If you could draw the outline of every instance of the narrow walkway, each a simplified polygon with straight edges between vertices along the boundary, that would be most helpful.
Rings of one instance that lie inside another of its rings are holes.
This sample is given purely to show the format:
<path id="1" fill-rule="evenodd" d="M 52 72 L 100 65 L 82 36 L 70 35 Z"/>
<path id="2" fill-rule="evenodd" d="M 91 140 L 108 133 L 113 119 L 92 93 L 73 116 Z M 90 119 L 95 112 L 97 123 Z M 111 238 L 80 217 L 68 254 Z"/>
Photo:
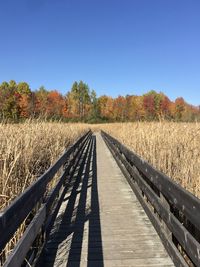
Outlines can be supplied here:
<path id="1" fill-rule="evenodd" d="M 88 144 L 80 160 L 80 163 L 76 170 L 70 183 L 70 187 L 63 202 L 46 247 L 46 251 L 43 266 L 54 267 L 84 266 L 93 267 L 101 267 L 105 266 L 110 267 L 116 266 L 121 267 L 125 266 L 144 267 L 170 267 L 174 266 L 170 258 L 164 248 L 158 236 L 119 168 L 99 133 L 97 133 Z"/>

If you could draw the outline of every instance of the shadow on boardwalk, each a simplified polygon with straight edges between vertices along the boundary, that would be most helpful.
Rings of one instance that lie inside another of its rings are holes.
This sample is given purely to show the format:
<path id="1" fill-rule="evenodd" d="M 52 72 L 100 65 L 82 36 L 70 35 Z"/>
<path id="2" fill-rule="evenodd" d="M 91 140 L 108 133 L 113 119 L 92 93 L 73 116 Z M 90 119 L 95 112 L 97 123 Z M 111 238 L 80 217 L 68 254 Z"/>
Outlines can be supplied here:
<path id="1" fill-rule="evenodd" d="M 87 267 L 96 266 L 103 267 L 103 255 L 102 242 L 100 218 L 99 203 L 97 180 L 96 142 L 96 137 L 93 135 L 91 140 L 88 144 L 78 163 L 74 173 L 71 176 L 70 186 L 69 187 L 65 198 L 61 207 L 62 211 L 57 218 L 54 226 L 51 232 L 49 240 L 47 243 L 44 258 L 43 266 L 67 266 L 65 267 L 74 266 L 72 267 L 81 266 L 89 266 Z"/>

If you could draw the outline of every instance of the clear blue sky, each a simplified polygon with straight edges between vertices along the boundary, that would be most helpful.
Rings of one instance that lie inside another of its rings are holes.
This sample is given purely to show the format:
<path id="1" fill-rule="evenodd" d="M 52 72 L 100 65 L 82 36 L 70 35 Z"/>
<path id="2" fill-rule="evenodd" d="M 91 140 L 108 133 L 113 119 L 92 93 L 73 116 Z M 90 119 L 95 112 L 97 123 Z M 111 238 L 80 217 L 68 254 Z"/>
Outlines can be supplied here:
<path id="1" fill-rule="evenodd" d="M 151 89 L 165 92 L 172 100 L 179 96 L 183 96 L 185 100 L 193 104 L 200 104 L 200 0 L 0 0 L 0 82 L 6 80 L 27 81 L 33 90 L 43 85 L 48 89 L 56 89 L 64 93 L 68 91 L 75 80 L 83 80 L 100 95 L 105 94 L 113 96 L 131 94 L 141 95 Z"/>

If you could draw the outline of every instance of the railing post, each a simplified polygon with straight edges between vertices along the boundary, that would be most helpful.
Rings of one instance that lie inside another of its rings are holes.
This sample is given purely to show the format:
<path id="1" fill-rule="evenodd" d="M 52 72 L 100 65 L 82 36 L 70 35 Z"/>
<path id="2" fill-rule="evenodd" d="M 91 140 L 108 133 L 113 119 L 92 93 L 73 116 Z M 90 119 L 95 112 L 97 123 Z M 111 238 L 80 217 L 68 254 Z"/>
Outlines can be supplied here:
<path id="1" fill-rule="evenodd" d="M 166 234 L 167 238 L 170 240 L 172 240 L 172 233 L 169 229 L 163 219 L 162 221 L 162 225 L 163 229 Z M 170 212 L 170 205 L 163 194 L 160 192 L 160 198 L 163 204 L 163 205 L 167 210 L 169 214 Z"/>

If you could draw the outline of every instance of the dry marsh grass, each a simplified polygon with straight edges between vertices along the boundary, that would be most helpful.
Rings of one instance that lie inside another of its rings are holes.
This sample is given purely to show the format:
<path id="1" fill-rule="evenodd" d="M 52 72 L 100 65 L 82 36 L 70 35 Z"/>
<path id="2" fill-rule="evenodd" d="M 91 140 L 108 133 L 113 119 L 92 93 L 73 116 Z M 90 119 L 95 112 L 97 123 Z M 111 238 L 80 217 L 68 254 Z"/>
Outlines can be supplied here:
<path id="1" fill-rule="evenodd" d="M 0 210 L 3 210 L 14 198 L 25 190 L 38 177 L 51 165 L 52 165 L 67 146 L 90 128 L 94 131 L 104 130 L 116 138 L 155 167 L 170 177 L 200 198 L 200 123 L 181 123 L 159 122 L 118 123 L 94 125 L 82 124 L 75 124 L 36 122 L 27 121 L 21 124 L 8 124 L 0 123 Z M 9 254 L 13 247 L 22 235 L 26 226 L 27 225 L 23 224 L 12 239 L 7 245 L 4 251 L 5 257 Z"/>
<path id="2" fill-rule="evenodd" d="M 2 210 L 11 203 L 11 202 L 16 196 L 20 194 L 42 174 L 48 169 L 47 168 L 55 162 L 63 151 L 81 135 L 89 129 L 87 125 L 83 124 L 66 124 L 60 123 L 34 122 L 29 121 L 19 124 L 8 124 L 0 123 L 0 210 Z M 26 223 L 24 222 L 17 231 L 0 255 L 0 259 L 4 262 L 7 257 L 23 234 L 26 228 Z M 56 181 L 56 177 L 52 183 Z"/>
<path id="3" fill-rule="evenodd" d="M 0 123 L 0 208 L 1 210 L 11 202 L 15 197 L 21 193 L 39 176 L 53 163 L 64 150 L 71 143 L 87 130 L 88 126 L 84 124 L 69 124 L 57 123 L 35 122 L 28 122 L 21 124 L 6 124 Z"/>
<path id="4" fill-rule="evenodd" d="M 184 123 L 162 122 L 140 122 L 136 123 L 119 123 L 102 125 L 101 128 L 116 138 L 155 167 L 167 175 L 187 189 L 195 195 L 200 197 L 200 127 L 200 123 Z"/>
<path id="5" fill-rule="evenodd" d="M 118 139 L 123 143 L 158 169 L 192 192 L 195 195 L 200 197 L 200 123 L 183 123 L 161 122 L 114 123 L 110 124 L 92 125 L 78 123 L 74 124 L 39 122 L 34 122 L 28 121 L 22 124 L 8 124 L 0 123 L 0 210 L 4 208 L 51 165 L 52 165 L 65 148 L 87 130 L 90 128 L 94 131 L 102 129 Z"/>

